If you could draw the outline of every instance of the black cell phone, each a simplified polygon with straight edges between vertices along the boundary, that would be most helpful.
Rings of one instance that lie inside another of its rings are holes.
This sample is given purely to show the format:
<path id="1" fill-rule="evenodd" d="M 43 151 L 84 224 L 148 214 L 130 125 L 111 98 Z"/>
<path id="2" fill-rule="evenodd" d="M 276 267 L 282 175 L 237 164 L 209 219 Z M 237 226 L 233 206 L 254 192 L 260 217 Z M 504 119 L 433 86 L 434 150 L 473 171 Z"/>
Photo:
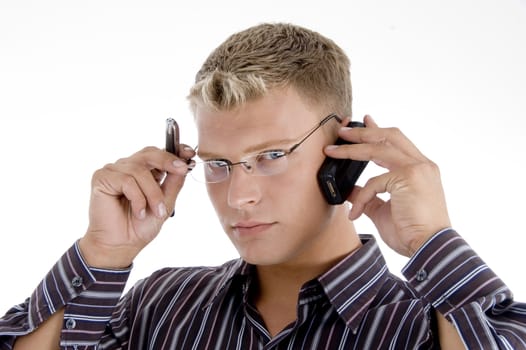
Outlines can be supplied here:
<path id="1" fill-rule="evenodd" d="M 359 177 L 367 165 L 368 161 L 360 161 L 349 159 L 338 159 L 327 157 L 322 164 L 317 174 L 318 182 L 322 192 L 328 203 L 334 205 L 343 203 L 351 193 Z M 357 127 L 366 127 L 363 123 L 355 121 L 351 121 L 347 126 L 352 128 Z M 336 145 L 349 144 L 349 142 L 338 137 L 335 143 Z"/>
<path id="2" fill-rule="evenodd" d="M 165 150 L 170 153 L 174 154 L 178 156 L 179 154 L 179 128 L 177 122 L 172 118 L 166 119 Z"/>

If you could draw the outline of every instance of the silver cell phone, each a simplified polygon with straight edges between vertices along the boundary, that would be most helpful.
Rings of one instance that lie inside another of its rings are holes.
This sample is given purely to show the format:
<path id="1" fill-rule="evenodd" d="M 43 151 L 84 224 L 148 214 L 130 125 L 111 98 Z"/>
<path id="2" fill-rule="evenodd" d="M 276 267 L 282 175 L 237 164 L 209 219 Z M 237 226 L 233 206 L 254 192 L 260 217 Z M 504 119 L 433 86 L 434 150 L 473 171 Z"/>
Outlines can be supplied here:
<path id="1" fill-rule="evenodd" d="M 180 141 L 179 136 L 179 127 L 176 121 L 172 118 L 168 118 L 166 121 L 165 144 L 165 150 L 170 153 L 179 156 Z M 175 210 L 171 213 L 170 217 L 174 217 Z"/>
<path id="2" fill-rule="evenodd" d="M 167 118 L 166 121 L 166 141 L 165 148 L 167 152 L 174 154 L 178 156 L 179 154 L 179 148 L 180 144 L 179 137 L 179 128 L 177 122 L 172 118 Z"/>

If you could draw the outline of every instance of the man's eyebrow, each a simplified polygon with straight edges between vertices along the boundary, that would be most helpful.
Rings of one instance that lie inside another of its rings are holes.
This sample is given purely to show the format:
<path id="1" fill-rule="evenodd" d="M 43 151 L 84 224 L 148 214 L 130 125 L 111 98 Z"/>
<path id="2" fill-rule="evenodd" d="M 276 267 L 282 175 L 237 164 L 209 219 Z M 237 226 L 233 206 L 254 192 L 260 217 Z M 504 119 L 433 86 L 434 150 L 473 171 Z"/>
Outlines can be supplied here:
<path id="1" fill-rule="evenodd" d="M 280 140 L 274 140 L 268 141 L 251 146 L 243 150 L 243 154 L 249 154 L 258 152 L 270 149 L 274 149 L 284 147 L 285 145 L 289 145 L 298 140 L 294 139 L 282 139 Z M 204 159 L 206 158 L 210 159 L 219 158 L 224 158 L 224 156 L 217 154 L 213 152 L 206 151 L 202 151 L 198 146 L 197 148 L 197 154 L 200 158 Z"/>

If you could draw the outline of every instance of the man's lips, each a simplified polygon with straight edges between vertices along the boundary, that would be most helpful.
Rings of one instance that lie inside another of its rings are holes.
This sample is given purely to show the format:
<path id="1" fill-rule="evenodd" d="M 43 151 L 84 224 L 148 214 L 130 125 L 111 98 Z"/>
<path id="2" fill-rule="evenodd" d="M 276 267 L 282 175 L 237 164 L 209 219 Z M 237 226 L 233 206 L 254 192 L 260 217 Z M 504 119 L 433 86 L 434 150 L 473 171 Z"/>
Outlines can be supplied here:
<path id="1" fill-rule="evenodd" d="M 260 233 L 266 230 L 271 227 L 274 223 L 249 221 L 251 222 L 241 222 L 237 223 L 232 226 L 235 232 L 240 235 L 248 235 Z"/>

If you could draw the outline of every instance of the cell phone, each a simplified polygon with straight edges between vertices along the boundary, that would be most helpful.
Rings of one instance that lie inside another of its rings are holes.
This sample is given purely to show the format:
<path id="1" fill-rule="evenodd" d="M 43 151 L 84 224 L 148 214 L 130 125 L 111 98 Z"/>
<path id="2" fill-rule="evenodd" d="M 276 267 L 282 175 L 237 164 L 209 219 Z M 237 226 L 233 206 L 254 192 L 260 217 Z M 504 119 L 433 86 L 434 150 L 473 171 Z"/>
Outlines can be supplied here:
<path id="1" fill-rule="evenodd" d="M 179 127 L 176 121 L 172 118 L 168 118 L 166 121 L 166 139 L 165 148 L 167 152 L 174 154 L 178 156 L 179 154 L 179 146 L 180 142 L 179 137 Z"/>
<path id="2" fill-rule="evenodd" d="M 170 153 L 179 156 L 180 141 L 179 136 L 179 127 L 175 119 L 171 118 L 166 119 L 165 142 L 165 150 Z M 171 213 L 170 217 L 173 217 L 175 213 L 175 209 Z"/>
<path id="3" fill-rule="evenodd" d="M 332 205 L 342 204 L 349 196 L 359 177 L 362 173 L 369 161 L 360 161 L 349 159 L 338 159 L 327 157 L 322 164 L 317 174 L 318 183 L 323 194 L 328 203 Z M 357 127 L 365 127 L 365 124 L 355 121 L 351 121 L 347 126 L 352 128 Z M 348 141 L 338 138 L 335 143 L 337 145 L 353 143 Z"/>

